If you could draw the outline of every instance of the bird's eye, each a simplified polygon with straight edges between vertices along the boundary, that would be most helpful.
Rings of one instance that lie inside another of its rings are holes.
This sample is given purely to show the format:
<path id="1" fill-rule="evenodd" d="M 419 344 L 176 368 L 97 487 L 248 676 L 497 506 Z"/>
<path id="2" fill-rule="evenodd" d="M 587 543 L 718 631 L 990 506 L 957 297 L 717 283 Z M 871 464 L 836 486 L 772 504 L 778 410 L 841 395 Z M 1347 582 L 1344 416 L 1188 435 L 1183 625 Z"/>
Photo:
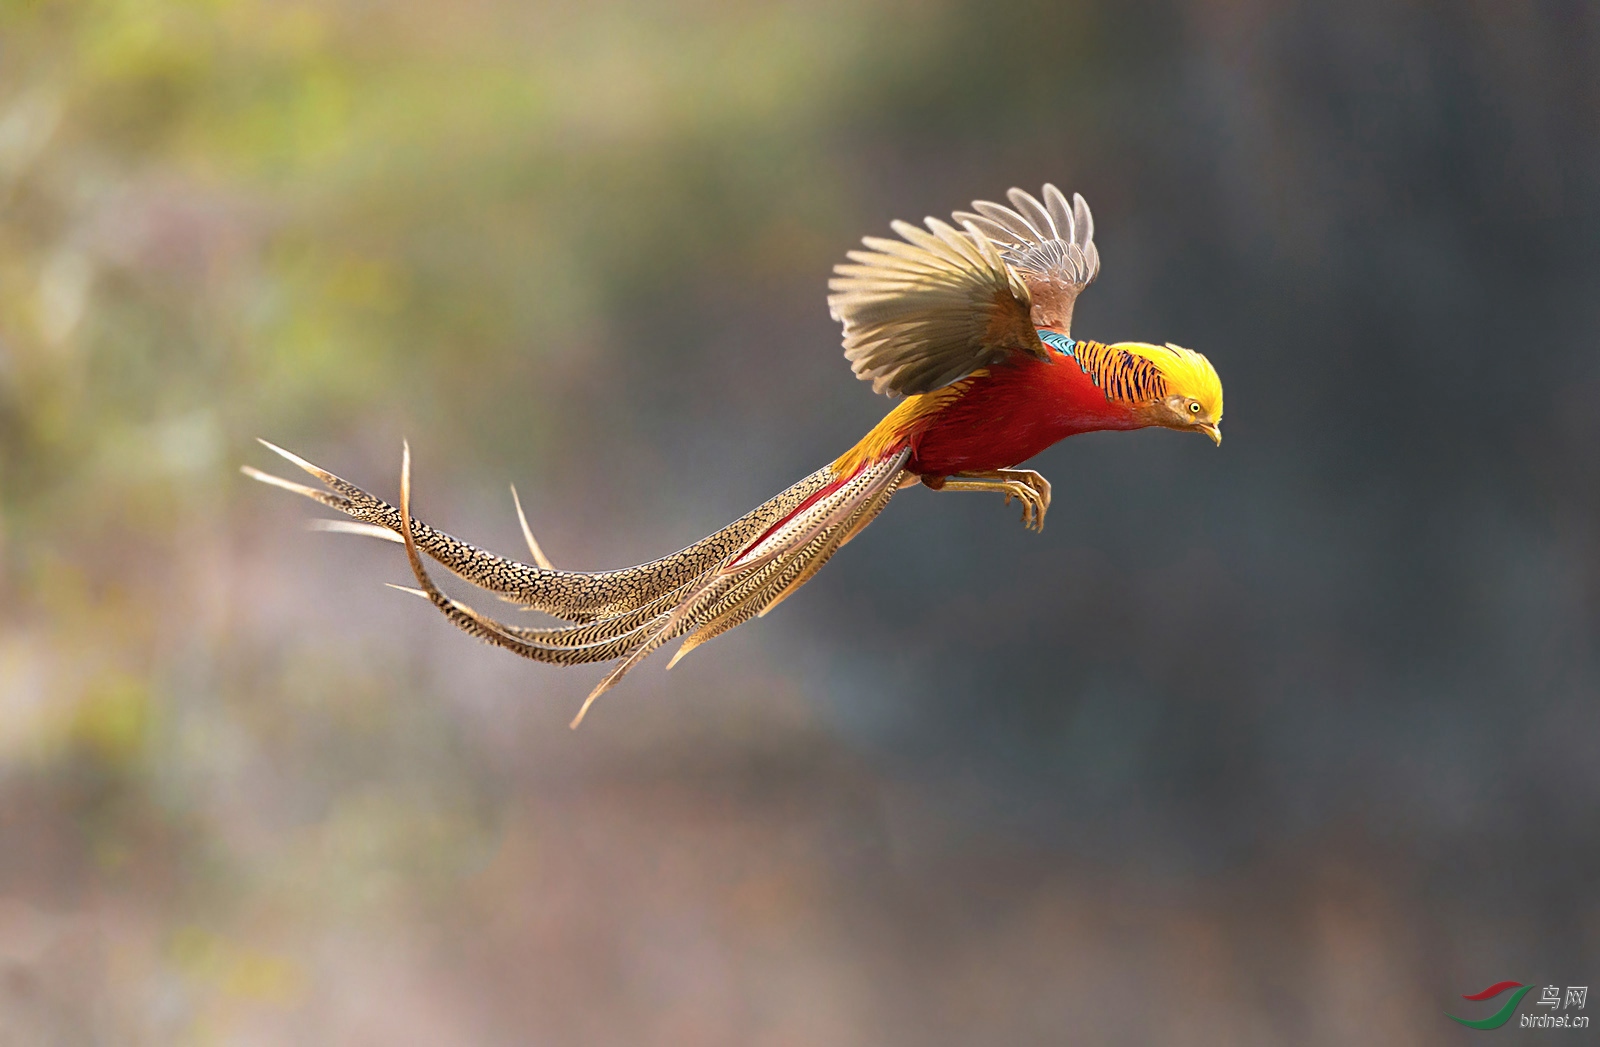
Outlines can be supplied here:
<path id="1" fill-rule="evenodd" d="M 1189 405 L 1189 410 L 1191 414 L 1198 414 L 1201 409 L 1201 405 L 1197 402 L 1191 402 Z"/>

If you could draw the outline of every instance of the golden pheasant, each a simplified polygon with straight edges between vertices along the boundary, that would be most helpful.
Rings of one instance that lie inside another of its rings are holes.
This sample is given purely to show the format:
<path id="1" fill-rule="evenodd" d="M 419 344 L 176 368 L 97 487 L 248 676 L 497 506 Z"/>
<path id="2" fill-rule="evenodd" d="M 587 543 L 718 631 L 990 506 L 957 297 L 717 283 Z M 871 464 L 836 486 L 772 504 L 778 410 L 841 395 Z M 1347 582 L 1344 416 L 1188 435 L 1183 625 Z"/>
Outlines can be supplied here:
<path id="1" fill-rule="evenodd" d="M 516 503 L 534 565 L 490 554 L 411 517 L 408 447 L 404 452 L 398 508 L 280 448 L 265 444 L 324 483 L 322 491 L 244 467 L 255 479 L 299 493 L 355 519 L 320 522 L 327 529 L 372 535 L 403 543 L 421 595 L 470 635 L 531 659 L 563 666 L 621 660 L 588 696 L 572 724 L 576 728 L 592 702 L 662 644 L 683 638 L 672 663 L 703 642 L 770 610 L 810 579 L 834 553 L 870 523 L 898 489 L 919 483 L 936 491 L 992 491 L 1020 501 L 1025 525 L 1040 530 L 1050 503 L 1050 485 L 1038 472 L 1013 468 L 1064 438 L 1084 432 L 1157 426 L 1205 434 L 1220 445 L 1224 395 L 1216 371 L 1203 355 L 1179 346 L 1075 340 L 1069 330 L 1076 297 L 1099 273 L 1091 213 L 1083 199 L 1045 185 L 1042 201 L 1017 188 L 1008 192 L 1012 208 L 983 200 L 953 215 L 956 225 L 927 217 L 924 228 L 892 222 L 899 239 L 868 237 L 834 271 L 828 302 L 855 373 L 879 392 L 903 398 L 878 425 L 843 455 L 726 527 L 674 554 L 634 567 L 597 573 L 556 570 L 542 553 Z M 572 624 L 546 627 L 512 624 L 486 616 L 438 590 L 424 567 L 423 552 L 460 577 L 526 610 L 540 611 Z"/>

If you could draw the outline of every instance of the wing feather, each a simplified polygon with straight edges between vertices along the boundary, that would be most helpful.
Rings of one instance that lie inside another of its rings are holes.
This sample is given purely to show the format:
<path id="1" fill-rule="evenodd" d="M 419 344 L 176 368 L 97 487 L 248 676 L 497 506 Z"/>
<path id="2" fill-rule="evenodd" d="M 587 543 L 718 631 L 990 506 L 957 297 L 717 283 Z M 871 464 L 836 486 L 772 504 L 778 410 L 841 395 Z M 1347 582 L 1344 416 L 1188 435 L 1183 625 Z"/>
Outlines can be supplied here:
<path id="1" fill-rule="evenodd" d="M 1082 196 L 1075 194 L 1070 202 L 1056 186 L 1045 184 L 1042 201 L 1016 187 L 1006 193 L 1014 208 L 987 201 L 974 201 L 973 212 L 956 211 L 953 217 L 988 238 L 999 250 L 1007 266 L 1014 270 L 1029 288 L 1032 320 L 1035 325 L 1068 333 L 1076 296 L 1097 277 L 1100 263 L 1093 237 L 1093 216 Z"/>
<path id="2" fill-rule="evenodd" d="M 1046 208 L 1055 228 L 1056 237 L 1070 242 L 1074 241 L 1074 234 L 1077 223 L 1070 204 L 1058 188 L 1052 184 L 1045 184 L 1043 191 Z"/>
<path id="3" fill-rule="evenodd" d="M 1012 235 L 1008 238 L 996 238 L 996 242 L 1008 245 L 1038 241 L 1041 237 L 1039 231 L 1035 230 L 1022 216 L 1004 206 L 987 201 L 975 201 L 973 205 L 979 214 L 1005 229 Z M 955 216 L 958 220 L 972 217 L 969 213 L 957 212 Z"/>
<path id="4" fill-rule="evenodd" d="M 890 225 L 900 239 L 864 237 L 865 248 L 847 251 L 848 262 L 836 266 L 830 284 L 829 308 L 834 318 L 844 324 L 844 351 L 858 377 L 873 382 L 874 390 L 902 396 L 931 391 L 1017 352 L 1049 359 L 1032 320 L 1029 285 L 1007 263 L 988 229 L 964 221 L 960 229 L 931 216 L 923 228 L 899 220 Z"/>
<path id="5" fill-rule="evenodd" d="M 1026 191 L 1014 187 L 1006 192 L 1015 209 L 1024 216 L 1028 223 L 1036 232 L 1040 239 L 1060 239 L 1059 235 L 1049 214 L 1039 201 Z"/>

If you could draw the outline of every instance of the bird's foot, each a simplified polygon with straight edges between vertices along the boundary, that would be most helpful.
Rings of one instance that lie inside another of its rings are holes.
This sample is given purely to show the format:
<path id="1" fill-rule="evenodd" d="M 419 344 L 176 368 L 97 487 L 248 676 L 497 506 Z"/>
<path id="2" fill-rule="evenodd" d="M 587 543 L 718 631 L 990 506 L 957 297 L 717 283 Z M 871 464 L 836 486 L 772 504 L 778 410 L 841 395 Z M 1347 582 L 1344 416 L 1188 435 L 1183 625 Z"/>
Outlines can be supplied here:
<path id="1" fill-rule="evenodd" d="M 1020 481 L 1002 481 L 1006 504 L 1010 504 L 1012 497 L 1017 498 L 1022 506 L 1022 521 L 1027 528 L 1038 531 L 1042 531 L 1044 517 L 1048 507 L 1048 501 L 1032 486 Z"/>
<path id="2" fill-rule="evenodd" d="M 1051 503 L 1051 483 L 1035 470 L 1001 470 L 1002 477 L 1006 482 L 1021 485 L 1026 488 L 1029 494 L 1017 496 L 1024 502 L 1024 523 L 1029 524 L 1029 507 L 1033 509 L 1031 526 L 1037 531 L 1042 531 L 1045 516 Z M 1011 494 L 1007 494 L 1008 504 Z"/>
<path id="3" fill-rule="evenodd" d="M 994 470 L 985 472 L 959 473 L 931 483 L 927 477 L 922 478 L 925 484 L 935 490 L 970 491 L 985 491 L 1002 493 L 1007 504 L 1015 497 L 1022 505 L 1022 523 L 1031 530 L 1042 531 L 1043 522 L 1051 501 L 1051 485 L 1042 475 L 1032 470 Z"/>

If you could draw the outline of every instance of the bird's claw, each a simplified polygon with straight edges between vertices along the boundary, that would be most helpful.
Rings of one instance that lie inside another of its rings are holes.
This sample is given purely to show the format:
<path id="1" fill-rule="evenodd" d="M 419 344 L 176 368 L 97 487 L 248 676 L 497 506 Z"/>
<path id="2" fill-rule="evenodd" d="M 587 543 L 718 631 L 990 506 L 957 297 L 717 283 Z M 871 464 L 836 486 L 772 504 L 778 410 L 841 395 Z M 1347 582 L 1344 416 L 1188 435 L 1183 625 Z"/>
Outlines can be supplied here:
<path id="1" fill-rule="evenodd" d="M 1045 477 L 1033 470 L 1023 470 L 1013 474 L 1014 478 L 1008 481 L 1006 499 L 1007 504 L 1014 494 L 1023 505 L 1022 521 L 1026 527 L 1041 533 L 1045 517 L 1051 502 L 1051 485 Z"/>
<path id="2" fill-rule="evenodd" d="M 1022 505 L 1022 522 L 1029 530 L 1042 531 L 1045 514 L 1049 506 L 1048 492 L 1041 492 L 1033 485 L 1021 480 L 1007 482 L 1004 499 L 1007 505 L 1014 496 Z"/>
<path id="3" fill-rule="evenodd" d="M 1007 505 L 1015 497 L 1022 505 L 1022 521 L 1027 528 L 1042 532 L 1043 523 L 1051 501 L 1051 485 L 1043 476 L 1033 470 L 997 470 L 983 473 L 960 473 L 947 477 L 939 477 L 932 483 L 926 478 L 922 481 L 935 490 L 968 491 L 983 491 L 1001 493 Z"/>

